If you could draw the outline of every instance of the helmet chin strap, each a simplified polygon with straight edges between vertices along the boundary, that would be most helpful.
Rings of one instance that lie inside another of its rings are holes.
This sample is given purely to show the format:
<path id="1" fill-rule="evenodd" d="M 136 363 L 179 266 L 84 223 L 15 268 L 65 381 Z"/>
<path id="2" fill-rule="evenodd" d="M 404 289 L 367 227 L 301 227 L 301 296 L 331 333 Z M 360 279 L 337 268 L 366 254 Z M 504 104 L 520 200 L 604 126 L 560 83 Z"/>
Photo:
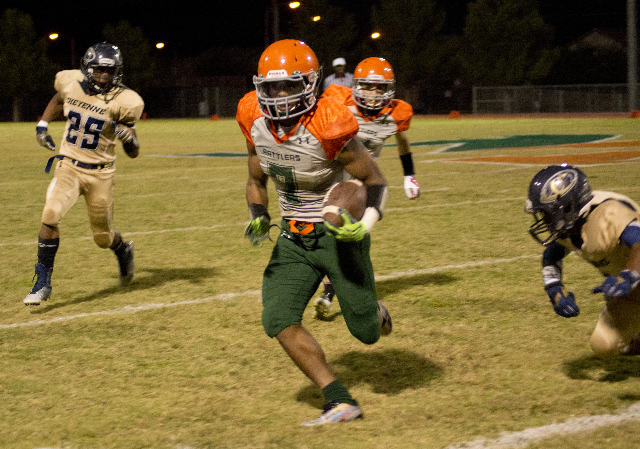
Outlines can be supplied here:
<path id="1" fill-rule="evenodd" d="M 579 217 L 584 217 L 588 212 L 590 208 L 590 202 L 581 208 L 578 214 Z"/>

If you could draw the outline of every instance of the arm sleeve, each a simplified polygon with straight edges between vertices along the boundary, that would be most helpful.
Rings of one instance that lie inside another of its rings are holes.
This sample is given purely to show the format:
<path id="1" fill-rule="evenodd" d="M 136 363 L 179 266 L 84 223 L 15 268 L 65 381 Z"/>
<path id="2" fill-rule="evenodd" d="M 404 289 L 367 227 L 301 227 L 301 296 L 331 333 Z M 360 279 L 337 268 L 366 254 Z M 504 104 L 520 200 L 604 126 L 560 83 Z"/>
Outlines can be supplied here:
<path id="1" fill-rule="evenodd" d="M 545 248 L 542 259 L 542 266 L 556 265 L 565 257 L 566 253 L 566 248 L 557 242 L 553 242 Z"/>
<path id="2" fill-rule="evenodd" d="M 636 243 L 640 243 L 640 222 L 634 221 L 628 225 L 622 233 L 620 239 L 621 243 L 629 247 Z"/>

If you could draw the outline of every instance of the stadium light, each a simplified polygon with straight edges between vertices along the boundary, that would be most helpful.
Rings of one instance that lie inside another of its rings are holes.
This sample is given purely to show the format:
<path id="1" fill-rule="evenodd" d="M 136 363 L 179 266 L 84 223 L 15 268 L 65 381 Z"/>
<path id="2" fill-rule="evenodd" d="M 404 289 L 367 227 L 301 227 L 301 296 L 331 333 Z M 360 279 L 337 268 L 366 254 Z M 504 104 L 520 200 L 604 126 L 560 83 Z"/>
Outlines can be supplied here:
<path id="1" fill-rule="evenodd" d="M 69 38 L 68 37 L 70 44 L 70 53 L 71 69 L 76 69 L 76 59 L 75 40 L 73 37 Z M 52 32 L 48 37 L 51 41 L 55 41 L 59 39 L 61 39 L 65 36 L 60 36 L 58 33 Z"/>
<path id="2" fill-rule="evenodd" d="M 375 32 L 371 34 L 371 38 L 373 39 L 377 39 L 381 36 L 379 32 Z"/>
<path id="3" fill-rule="evenodd" d="M 289 5 L 290 8 L 293 9 L 297 8 L 301 5 L 300 2 L 290 2 Z"/>
<path id="4" fill-rule="evenodd" d="M 160 49 L 164 48 L 165 44 L 161 42 L 160 42 L 156 44 L 156 48 L 159 49 Z"/>

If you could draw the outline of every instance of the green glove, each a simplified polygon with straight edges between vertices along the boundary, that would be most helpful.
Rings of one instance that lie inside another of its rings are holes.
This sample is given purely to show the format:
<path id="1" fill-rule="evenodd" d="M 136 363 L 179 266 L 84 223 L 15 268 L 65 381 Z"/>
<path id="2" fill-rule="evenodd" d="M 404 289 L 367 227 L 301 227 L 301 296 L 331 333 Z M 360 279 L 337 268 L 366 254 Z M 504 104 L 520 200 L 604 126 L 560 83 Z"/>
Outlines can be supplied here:
<path id="1" fill-rule="evenodd" d="M 244 236 L 248 238 L 252 246 L 261 247 L 264 240 L 268 238 L 268 234 L 270 226 L 270 220 L 266 215 L 262 215 L 257 217 L 250 222 L 245 229 Z"/>
<path id="2" fill-rule="evenodd" d="M 339 211 L 339 215 L 343 218 L 344 222 L 343 226 L 339 227 L 334 226 L 326 220 L 324 221 L 324 225 L 328 232 L 334 236 L 338 240 L 345 242 L 354 242 L 362 240 L 367 235 L 369 231 L 366 226 L 362 221 L 356 221 L 346 210 L 341 208 Z"/>

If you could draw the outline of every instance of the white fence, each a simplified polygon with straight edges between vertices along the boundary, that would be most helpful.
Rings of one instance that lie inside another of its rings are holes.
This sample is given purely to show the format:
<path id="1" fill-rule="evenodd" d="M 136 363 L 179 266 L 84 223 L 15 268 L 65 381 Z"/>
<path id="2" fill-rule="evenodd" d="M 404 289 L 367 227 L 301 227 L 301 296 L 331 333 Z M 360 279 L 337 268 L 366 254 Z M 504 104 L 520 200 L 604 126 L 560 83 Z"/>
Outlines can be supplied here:
<path id="1" fill-rule="evenodd" d="M 546 113 L 617 112 L 629 112 L 628 84 L 592 84 L 590 85 L 567 85 L 523 86 L 473 87 L 472 94 L 472 108 L 474 114 Z"/>

